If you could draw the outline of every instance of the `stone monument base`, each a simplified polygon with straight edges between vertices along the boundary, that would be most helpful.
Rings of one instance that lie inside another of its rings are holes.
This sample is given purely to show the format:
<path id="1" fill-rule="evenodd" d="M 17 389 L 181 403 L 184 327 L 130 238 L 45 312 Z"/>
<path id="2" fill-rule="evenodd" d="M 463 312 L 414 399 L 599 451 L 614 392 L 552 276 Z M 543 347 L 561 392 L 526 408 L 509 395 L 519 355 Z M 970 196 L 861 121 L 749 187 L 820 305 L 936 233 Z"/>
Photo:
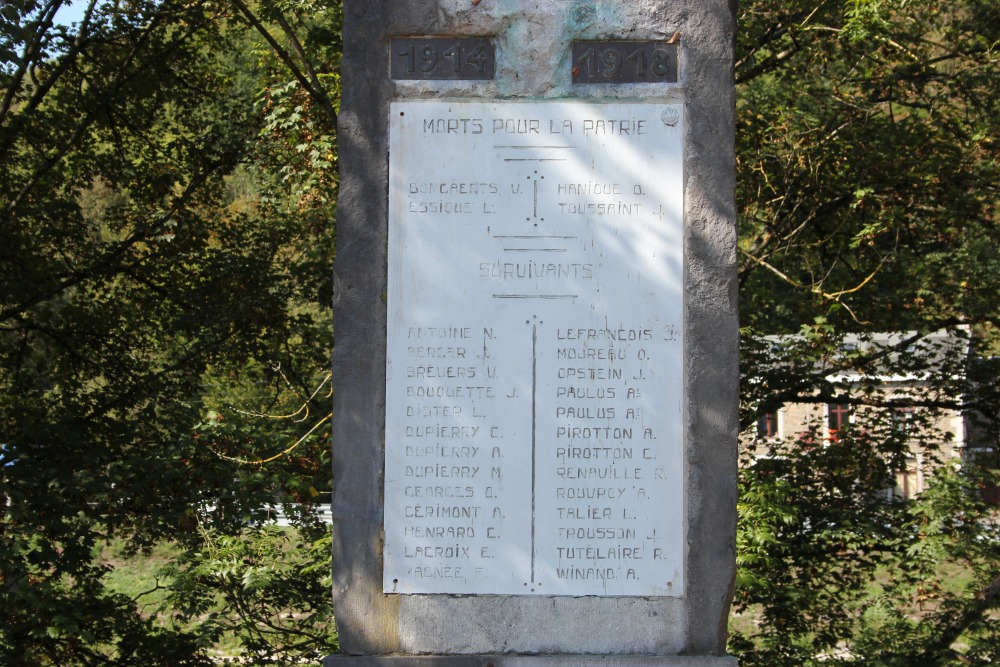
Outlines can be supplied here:
<path id="1" fill-rule="evenodd" d="M 634 655 L 427 655 L 420 656 L 408 655 L 358 656 L 331 655 L 324 660 L 324 667 L 737 667 L 737 658 L 730 656 L 656 656 Z"/>

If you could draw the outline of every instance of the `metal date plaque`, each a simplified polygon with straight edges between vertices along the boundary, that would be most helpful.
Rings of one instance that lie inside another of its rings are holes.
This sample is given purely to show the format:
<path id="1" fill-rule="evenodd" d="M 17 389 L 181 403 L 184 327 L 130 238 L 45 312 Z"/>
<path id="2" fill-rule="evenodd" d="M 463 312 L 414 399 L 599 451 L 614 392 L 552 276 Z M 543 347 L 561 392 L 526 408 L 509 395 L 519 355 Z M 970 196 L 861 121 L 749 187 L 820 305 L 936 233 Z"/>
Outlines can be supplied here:
<path id="1" fill-rule="evenodd" d="M 582 84 L 609 83 L 674 83 L 678 81 L 678 42 L 673 39 L 669 41 L 574 41 L 572 45 L 572 82 Z"/>
<path id="2" fill-rule="evenodd" d="M 390 39 L 391 61 L 391 78 L 405 80 L 492 80 L 495 75 L 495 47 L 488 38 L 470 37 L 441 38 L 403 37 Z"/>

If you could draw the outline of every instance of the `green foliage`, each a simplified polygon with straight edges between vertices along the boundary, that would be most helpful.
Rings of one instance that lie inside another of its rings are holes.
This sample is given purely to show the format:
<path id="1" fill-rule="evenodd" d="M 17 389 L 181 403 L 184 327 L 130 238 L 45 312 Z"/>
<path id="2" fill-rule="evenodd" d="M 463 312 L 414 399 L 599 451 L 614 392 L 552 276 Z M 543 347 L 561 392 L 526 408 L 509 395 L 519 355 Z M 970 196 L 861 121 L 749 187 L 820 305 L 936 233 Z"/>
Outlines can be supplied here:
<path id="1" fill-rule="evenodd" d="M 878 502 L 879 482 L 862 488 L 841 451 L 824 451 L 822 460 L 799 458 L 746 468 L 741 475 L 740 530 L 736 611 L 753 617 L 755 624 L 731 632 L 730 647 L 746 665 L 990 665 L 1000 656 L 1000 638 L 994 624 L 1000 595 L 1000 538 L 993 509 L 980 499 L 978 473 L 960 472 L 949 466 L 937 470 L 929 490 L 914 502 Z M 839 494 L 843 484 L 831 470 L 848 473 L 861 498 Z M 855 438 L 847 437 L 842 449 L 854 451 L 848 459 L 859 460 L 856 450 L 869 450 Z"/>
<path id="2" fill-rule="evenodd" d="M 175 625 L 158 624 L 137 601 L 112 588 L 109 564 L 93 559 L 94 549 L 110 538 L 121 539 L 136 553 L 169 538 L 185 552 L 202 548 L 205 521 L 219 537 L 243 534 L 247 521 L 276 499 L 320 500 L 329 483 L 325 390 L 313 394 L 326 378 L 331 342 L 329 266 L 332 260 L 334 176 L 312 181 L 279 172 L 290 149 L 270 132 L 258 92 L 288 72 L 252 53 L 259 32 L 237 18 L 228 2 L 169 2 L 92 3 L 76 31 L 53 25 L 56 0 L 35 3 L 4 3 L 0 15 L 0 237 L 0 498 L 0 663 L 16 665 L 208 664 L 207 632 L 196 617 Z M 301 604 L 330 619 L 317 582 L 290 602 L 270 594 L 256 605 Z M 331 164 L 336 132 L 328 117 L 297 142 L 313 142 Z M 324 63 L 301 65 L 309 55 L 300 43 L 296 61 L 322 82 L 337 80 Z M 306 420 L 275 420 L 261 416 L 295 411 Z M 325 31 L 338 31 L 336 3 Z M 288 450 L 265 467 L 259 461 Z"/>
<path id="3" fill-rule="evenodd" d="M 163 608 L 184 619 L 198 618 L 197 631 L 205 644 L 216 645 L 226 636 L 236 637 L 239 654 L 223 664 L 243 664 L 248 658 L 255 665 L 282 665 L 304 660 L 318 661 L 338 649 L 333 621 L 329 556 L 331 547 L 328 528 L 309 520 L 306 513 L 297 533 L 276 526 L 248 527 L 236 533 L 224 533 L 208 528 L 203 530 L 200 548 L 190 550 L 163 571 L 172 580 L 170 597 Z"/>
<path id="4" fill-rule="evenodd" d="M 758 1 L 742 4 L 737 67 L 741 310 L 744 324 L 741 422 L 750 441 L 757 417 L 789 405 L 849 404 L 855 421 L 833 437 L 820 425 L 744 452 L 741 473 L 737 592 L 731 646 L 743 665 L 988 665 L 997 661 L 1000 578 L 996 508 L 983 503 L 981 491 L 995 484 L 1000 462 L 966 451 L 956 462 L 938 425 L 944 414 L 962 415 L 971 441 L 995 448 L 1000 439 L 997 348 L 998 224 L 998 4 L 974 0 L 944 4 L 927 0 L 848 0 L 830 3 Z M 919 451 L 932 487 L 912 502 L 886 493 L 913 451 Z M 874 333 L 909 331 L 879 346 Z M 945 327 L 956 344 L 945 346 L 933 332 Z M 896 410 L 906 410 L 905 430 L 892 419 Z M 910 389 L 901 394 L 892 378 L 903 378 Z"/>
<path id="5" fill-rule="evenodd" d="M 328 588 L 329 535 L 312 514 L 328 490 L 330 314 L 342 6 L 338 0 L 230 0 L 93 2 L 75 31 L 53 24 L 59 0 L 16 1 L 0 5 L 0 419 L 0 660 L 13 665 L 201 665 L 219 657 L 220 643 L 258 664 L 314 659 L 335 647 Z M 777 457 L 743 466 L 736 609 L 744 620 L 730 642 L 744 665 L 862 665 L 989 664 L 998 660 L 999 543 L 994 514 L 976 492 L 995 483 L 1000 461 L 984 458 L 955 471 L 934 455 L 946 445 L 932 427 L 943 410 L 961 410 L 998 452 L 998 288 L 997 161 L 1000 12 L 995 1 L 870 0 L 742 2 L 737 64 L 740 269 L 744 323 L 743 425 L 788 403 L 846 402 L 858 408 L 859 420 L 832 441 L 819 425 L 787 439 Z M 153 614 L 151 597 L 122 586 L 113 562 L 93 556 L 111 538 L 132 556 L 168 541 L 178 549 L 155 581 L 163 606 Z M 915 441 L 926 454 L 935 485 L 914 503 L 895 500 L 883 493 Z M 879 349 L 845 349 L 845 331 L 865 342 L 886 329 L 916 332 Z M 932 349 L 930 332 L 959 325 L 973 348 Z M 296 515 L 297 535 L 260 523 L 272 503 Z M 920 377 L 920 392 L 889 399 L 884 390 L 889 376 Z M 891 418 L 892 407 L 912 411 L 905 438 Z M 770 334 L 796 334 L 778 346 Z"/>
<path id="6" fill-rule="evenodd" d="M 996 322 L 995 298 L 1000 267 L 997 256 L 997 143 L 1000 99 L 997 94 L 998 40 L 996 3 L 971 0 L 943 5 L 929 0 L 852 0 L 830 3 L 757 1 L 742 6 L 737 69 L 740 239 L 744 323 L 789 333 L 818 315 L 828 315 L 838 327 L 873 330 L 932 329 L 947 321 Z"/>

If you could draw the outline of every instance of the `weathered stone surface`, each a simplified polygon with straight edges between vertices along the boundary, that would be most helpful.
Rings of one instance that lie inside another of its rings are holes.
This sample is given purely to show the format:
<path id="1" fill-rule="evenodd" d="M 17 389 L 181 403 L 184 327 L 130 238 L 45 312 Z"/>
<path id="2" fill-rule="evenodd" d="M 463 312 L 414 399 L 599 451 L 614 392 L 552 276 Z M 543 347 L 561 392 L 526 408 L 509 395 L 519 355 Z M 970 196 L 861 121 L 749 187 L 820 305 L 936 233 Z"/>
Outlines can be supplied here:
<path id="1" fill-rule="evenodd" d="M 733 135 L 734 94 L 731 70 L 735 6 L 727 0 L 681 0 L 528 2 L 519 0 L 347 0 L 345 10 L 344 88 L 339 133 L 342 173 L 335 272 L 334 433 L 334 597 L 344 654 L 385 657 L 352 658 L 356 665 L 440 664 L 515 667 L 534 665 L 734 665 L 730 658 L 675 657 L 680 653 L 722 657 L 734 569 L 738 363 Z M 686 595 L 680 598 L 395 595 L 382 593 L 382 550 L 385 381 L 388 143 L 389 101 L 420 98 L 654 100 L 685 105 L 685 434 L 687 518 Z M 389 81 L 388 38 L 393 35 L 492 35 L 497 44 L 497 75 L 495 81 Z M 668 39 L 676 33 L 680 38 L 679 83 L 575 85 L 571 82 L 570 42 L 574 39 Z M 621 658 L 514 656 L 519 653 L 609 654 Z M 397 654 L 481 654 L 495 657 L 403 658 Z"/>

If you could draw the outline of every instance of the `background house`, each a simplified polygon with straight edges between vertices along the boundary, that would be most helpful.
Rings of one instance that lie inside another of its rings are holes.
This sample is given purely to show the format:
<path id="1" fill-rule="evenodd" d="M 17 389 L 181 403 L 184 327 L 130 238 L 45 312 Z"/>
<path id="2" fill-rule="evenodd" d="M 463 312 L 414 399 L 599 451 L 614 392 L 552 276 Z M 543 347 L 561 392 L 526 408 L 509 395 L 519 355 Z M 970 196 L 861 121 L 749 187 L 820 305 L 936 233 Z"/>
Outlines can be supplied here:
<path id="1" fill-rule="evenodd" d="M 885 490 L 888 495 L 909 500 L 924 490 L 935 466 L 945 462 L 962 461 L 971 456 L 982 456 L 997 451 L 988 445 L 985 429 L 976 429 L 963 400 L 969 354 L 969 330 L 961 328 L 920 335 L 916 331 L 844 336 L 835 350 L 817 353 L 815 365 L 808 371 L 822 375 L 821 390 L 783 403 L 777 408 L 760 413 L 755 424 L 741 435 L 741 447 L 754 459 L 781 457 L 784 448 L 830 445 L 848 428 L 854 436 L 892 440 L 883 450 L 892 452 L 893 485 Z M 768 337 L 773 358 L 762 377 L 771 373 L 794 372 L 787 355 L 791 348 L 803 346 L 803 338 L 795 336 Z"/>

